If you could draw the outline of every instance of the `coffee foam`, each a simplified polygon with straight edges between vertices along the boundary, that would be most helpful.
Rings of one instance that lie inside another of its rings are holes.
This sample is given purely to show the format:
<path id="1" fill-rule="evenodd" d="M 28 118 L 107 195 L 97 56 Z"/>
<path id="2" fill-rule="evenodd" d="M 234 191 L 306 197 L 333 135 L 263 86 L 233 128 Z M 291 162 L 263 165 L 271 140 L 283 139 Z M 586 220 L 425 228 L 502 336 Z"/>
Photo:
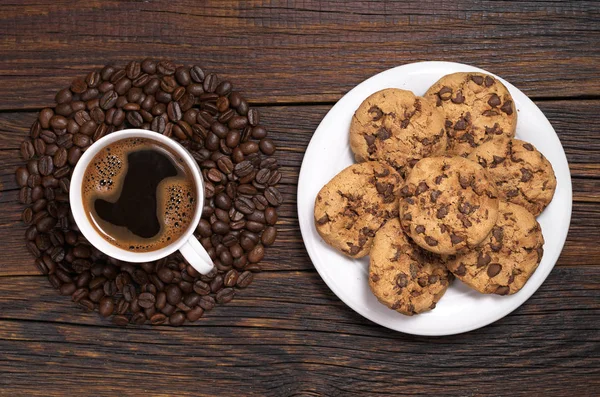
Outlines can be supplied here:
<path id="1" fill-rule="evenodd" d="M 108 146 L 97 153 L 86 169 L 82 191 L 84 195 L 92 193 L 97 193 L 102 194 L 105 199 L 120 191 L 122 180 L 127 173 L 127 154 L 134 150 L 141 150 L 147 143 L 145 139 L 137 138 L 129 138 L 117 142 Z"/>
<path id="2" fill-rule="evenodd" d="M 148 149 L 159 150 L 169 157 L 178 170 L 178 175 L 164 179 L 158 184 L 156 197 L 157 205 L 157 214 L 161 228 L 156 236 L 146 239 L 134 234 L 124 227 L 119 227 L 119 240 L 109 237 L 108 228 L 117 228 L 96 217 L 96 228 L 100 230 L 103 237 L 112 244 L 124 249 L 140 252 L 151 251 L 165 247 L 181 236 L 188 229 L 193 218 L 197 199 L 197 193 L 195 183 L 191 179 L 192 173 L 183 160 L 177 155 L 154 141 L 143 138 L 129 138 L 117 142 L 105 148 L 97 154 L 87 167 L 82 188 L 85 208 L 93 208 L 94 201 L 99 198 L 109 201 L 114 202 L 119 198 L 128 168 L 128 156 L 131 152 Z"/>

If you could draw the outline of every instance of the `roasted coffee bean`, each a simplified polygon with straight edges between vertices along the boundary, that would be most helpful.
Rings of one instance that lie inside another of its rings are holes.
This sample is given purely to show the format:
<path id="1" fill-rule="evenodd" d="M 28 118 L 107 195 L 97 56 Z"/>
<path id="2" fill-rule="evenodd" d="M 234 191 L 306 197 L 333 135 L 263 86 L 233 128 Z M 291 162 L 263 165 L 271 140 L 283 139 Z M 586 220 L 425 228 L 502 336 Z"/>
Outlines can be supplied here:
<path id="1" fill-rule="evenodd" d="M 262 260 L 264 256 L 264 246 L 261 244 L 257 244 L 248 254 L 248 261 L 252 263 L 256 263 Z"/>
<path id="2" fill-rule="evenodd" d="M 123 69 L 116 69 L 110 78 L 110 82 L 114 84 L 121 80 L 121 79 L 126 78 L 126 71 Z"/>
<path id="3" fill-rule="evenodd" d="M 29 176 L 30 176 L 29 172 L 26 167 L 21 167 L 17 168 L 16 173 L 15 175 L 17 184 L 21 187 L 24 187 L 28 185 Z"/>
<path id="4" fill-rule="evenodd" d="M 194 292 L 202 296 L 204 295 L 208 295 L 210 292 L 210 286 L 206 283 L 200 280 L 198 280 L 194 283 L 193 288 Z"/>
<path id="5" fill-rule="evenodd" d="M 259 144 L 253 141 L 248 141 L 250 142 L 245 142 L 241 143 L 239 147 L 244 155 L 249 155 L 255 153 L 257 153 L 259 149 Z"/>
<path id="6" fill-rule="evenodd" d="M 145 309 L 149 308 L 154 306 L 156 302 L 156 297 L 152 294 L 148 292 L 145 292 L 140 294 L 138 298 L 138 302 L 139 306 Z"/>
<path id="7" fill-rule="evenodd" d="M 20 147 L 20 151 L 21 157 L 25 160 L 30 160 L 35 154 L 35 149 L 33 143 L 29 140 L 27 140 L 22 143 Z"/>
<path id="8" fill-rule="evenodd" d="M 38 168 L 39 172 L 42 176 L 51 175 L 54 169 L 54 164 L 51 156 L 42 156 L 38 161 Z"/>
<path id="9" fill-rule="evenodd" d="M 225 288 L 217 292 L 217 293 L 215 298 L 218 303 L 222 304 L 230 302 L 233 298 L 235 294 L 235 290 L 232 288 Z"/>
<path id="10" fill-rule="evenodd" d="M 157 69 L 157 66 L 155 61 L 151 59 L 146 59 L 142 62 L 141 67 L 141 69 L 146 73 L 151 74 L 155 74 Z"/>
<path id="11" fill-rule="evenodd" d="M 185 320 L 186 317 L 184 313 L 180 312 L 176 312 L 169 316 L 169 324 L 173 326 L 179 326 L 183 324 Z"/>
<path id="12" fill-rule="evenodd" d="M 72 146 L 68 151 L 67 158 L 68 163 L 72 166 L 75 166 L 82 154 L 82 152 L 80 148 L 76 146 Z"/>
<path id="13" fill-rule="evenodd" d="M 276 238 L 277 234 L 277 229 L 272 226 L 268 226 L 263 232 L 261 237 L 261 241 L 263 245 L 268 246 L 273 244 Z"/>
<path id="14" fill-rule="evenodd" d="M 118 97 L 118 93 L 113 90 L 110 90 L 105 93 L 100 99 L 100 107 L 105 110 L 106 110 L 112 107 L 116 104 Z"/>
<path id="15" fill-rule="evenodd" d="M 263 126 L 259 125 L 258 125 L 251 129 L 251 136 L 255 139 L 261 140 L 267 136 L 267 132 L 265 128 Z"/>
<path id="16" fill-rule="evenodd" d="M 182 117 L 182 113 L 179 104 L 176 102 L 170 102 L 167 106 L 167 114 L 170 120 L 174 122 L 180 121 Z"/>
<path id="17" fill-rule="evenodd" d="M 123 287 L 122 291 L 123 296 L 126 301 L 131 302 L 137 297 L 136 294 L 135 288 L 132 284 L 128 284 L 124 286 Z"/>
<path id="18" fill-rule="evenodd" d="M 271 205 L 276 207 L 280 205 L 282 203 L 283 199 L 278 189 L 274 187 L 268 187 L 265 191 L 264 196 L 269 203 Z"/>
<path id="19" fill-rule="evenodd" d="M 253 274 L 249 271 L 244 271 L 238 277 L 236 285 L 240 288 L 245 288 L 252 282 L 253 278 Z"/>
<path id="20" fill-rule="evenodd" d="M 177 285 L 171 284 L 165 288 L 168 303 L 172 305 L 176 305 L 177 303 L 181 302 L 182 298 L 182 291 Z"/>
<path id="21" fill-rule="evenodd" d="M 57 93 L 55 97 L 55 101 L 59 104 L 69 102 L 72 100 L 72 94 L 68 87 L 66 88 L 61 90 Z"/>
<path id="22" fill-rule="evenodd" d="M 67 151 L 64 147 L 60 147 L 54 155 L 53 158 L 53 162 L 55 167 L 60 168 L 64 166 L 67 162 Z"/>
<path id="23" fill-rule="evenodd" d="M 258 125 L 260 121 L 259 115 L 259 111 L 257 109 L 253 108 L 251 109 L 249 109 L 247 116 L 249 124 L 254 127 Z"/>
<path id="24" fill-rule="evenodd" d="M 113 314 L 115 306 L 114 303 L 113 299 L 109 297 L 104 297 L 100 300 L 99 305 L 99 312 L 101 316 L 106 317 L 107 317 Z"/>
<path id="25" fill-rule="evenodd" d="M 107 296 L 114 296 L 118 291 L 116 285 L 116 283 L 114 281 L 110 280 L 111 281 L 106 281 L 103 287 L 104 294 Z"/>
<path id="26" fill-rule="evenodd" d="M 215 301 L 213 297 L 211 296 L 207 295 L 202 297 L 199 303 L 199 306 L 206 311 L 212 310 L 213 309 L 215 305 Z"/>
<path id="27" fill-rule="evenodd" d="M 60 289 L 60 294 L 63 295 L 72 295 L 76 290 L 77 289 L 74 283 L 70 282 L 71 283 L 66 283 L 61 286 Z"/>
<path id="28" fill-rule="evenodd" d="M 268 138 L 263 138 L 262 140 L 261 138 L 259 145 L 261 152 L 265 154 L 266 155 L 272 155 L 275 151 L 275 145 L 274 145 L 272 140 Z"/>
<path id="29" fill-rule="evenodd" d="M 265 228 L 265 225 L 263 223 L 252 221 L 247 221 L 246 224 L 246 229 L 251 231 L 257 233 L 261 231 Z"/>
<path id="30" fill-rule="evenodd" d="M 124 326 L 128 325 L 129 321 L 127 317 L 123 315 L 116 315 L 112 317 L 112 322 L 116 325 L 120 326 Z"/>
<path id="31" fill-rule="evenodd" d="M 210 93 L 214 92 L 216 89 L 218 84 L 218 80 L 216 74 L 212 73 L 209 73 L 204 79 L 203 84 L 203 88 L 205 92 Z"/>
<path id="32" fill-rule="evenodd" d="M 239 130 L 245 128 L 248 123 L 248 119 L 246 117 L 240 116 L 233 116 L 228 122 L 228 127 L 231 129 L 235 129 Z"/>
<path id="33" fill-rule="evenodd" d="M 264 212 L 265 214 L 265 219 L 267 224 L 270 225 L 275 225 L 278 219 L 277 213 L 275 209 L 276 208 L 271 207 L 267 207 Z"/>
<path id="34" fill-rule="evenodd" d="M 239 276 L 239 272 L 235 269 L 231 269 L 225 274 L 224 279 L 224 286 L 227 287 L 234 287 L 236 284 Z"/>

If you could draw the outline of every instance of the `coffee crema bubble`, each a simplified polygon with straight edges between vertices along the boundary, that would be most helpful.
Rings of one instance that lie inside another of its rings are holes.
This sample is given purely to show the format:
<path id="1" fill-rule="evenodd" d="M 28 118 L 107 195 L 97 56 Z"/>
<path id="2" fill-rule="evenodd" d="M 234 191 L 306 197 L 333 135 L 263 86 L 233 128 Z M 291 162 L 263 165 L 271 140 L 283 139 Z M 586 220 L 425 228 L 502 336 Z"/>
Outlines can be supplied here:
<path id="1" fill-rule="evenodd" d="M 111 144 L 101 150 L 88 165 L 84 175 L 82 191 L 84 209 L 90 222 L 101 236 L 115 246 L 135 252 L 144 252 L 158 250 L 174 242 L 187 231 L 194 216 L 197 200 L 197 189 L 191 170 L 181 157 L 170 148 L 156 141 L 145 138 L 127 138 Z"/>

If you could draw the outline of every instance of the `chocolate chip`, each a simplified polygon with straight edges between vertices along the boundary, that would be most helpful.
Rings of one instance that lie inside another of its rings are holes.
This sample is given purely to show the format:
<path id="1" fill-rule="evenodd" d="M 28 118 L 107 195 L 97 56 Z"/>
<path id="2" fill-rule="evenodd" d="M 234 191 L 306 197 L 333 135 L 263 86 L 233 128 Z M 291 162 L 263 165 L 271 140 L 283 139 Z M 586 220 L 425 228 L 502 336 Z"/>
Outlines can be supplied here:
<path id="1" fill-rule="evenodd" d="M 499 115 L 500 113 L 494 110 L 487 110 L 483 112 L 482 111 L 482 115 L 487 117 L 491 117 Z"/>
<path id="2" fill-rule="evenodd" d="M 428 190 L 429 188 L 426 182 L 422 181 L 421 181 L 418 186 L 416 190 L 416 195 L 419 195 Z"/>
<path id="3" fill-rule="evenodd" d="M 464 133 L 459 139 L 460 142 L 467 142 L 472 147 L 477 147 L 477 144 L 475 143 L 473 135 L 470 133 Z"/>
<path id="4" fill-rule="evenodd" d="M 430 275 L 428 279 L 428 283 L 430 284 L 434 284 L 434 283 L 438 282 L 439 278 L 437 275 Z"/>
<path id="5" fill-rule="evenodd" d="M 516 189 L 511 189 L 513 190 L 509 190 L 506 194 L 507 198 L 511 198 L 517 196 L 518 196 L 518 190 Z"/>
<path id="6" fill-rule="evenodd" d="M 459 175 L 459 183 L 462 188 L 465 189 L 470 186 L 470 180 L 468 177 L 461 175 Z"/>
<path id="7" fill-rule="evenodd" d="M 409 185 L 405 185 L 400 189 L 400 193 L 401 197 L 408 197 L 412 195 L 408 186 Z"/>
<path id="8" fill-rule="evenodd" d="M 491 258 L 489 254 L 480 252 L 477 259 L 477 267 L 480 268 L 485 266 L 491 262 Z"/>
<path id="9" fill-rule="evenodd" d="M 455 234 L 451 234 L 450 237 L 452 245 L 455 245 L 460 243 L 464 241 L 465 240 L 464 237 L 459 236 Z"/>
<path id="10" fill-rule="evenodd" d="M 530 143 L 526 143 L 524 144 L 523 145 L 523 146 L 526 150 L 531 151 L 535 150 L 534 149 L 534 148 Z"/>
<path id="11" fill-rule="evenodd" d="M 401 273 L 398 274 L 396 278 L 396 285 L 401 288 L 403 288 L 407 286 L 408 284 L 408 279 L 407 275 L 401 272 Z"/>
<path id="12" fill-rule="evenodd" d="M 448 205 L 443 205 L 438 209 L 436 213 L 436 217 L 439 219 L 443 219 L 448 213 Z"/>
<path id="13" fill-rule="evenodd" d="M 404 214 L 402 219 L 407 221 L 411 221 L 412 220 L 412 216 L 411 213 L 406 213 Z"/>
<path id="14" fill-rule="evenodd" d="M 462 262 L 454 272 L 454 274 L 455 274 L 459 276 L 464 276 L 466 273 L 466 268 L 464 264 Z"/>
<path id="15" fill-rule="evenodd" d="M 330 219 L 328 215 L 326 214 L 318 220 L 317 221 L 318 224 L 321 225 L 322 225 L 330 221 Z"/>
<path id="16" fill-rule="evenodd" d="M 418 282 L 419 286 L 424 287 L 428 285 L 428 277 L 424 276 L 423 276 L 419 278 L 418 277 Z"/>
<path id="17" fill-rule="evenodd" d="M 485 76 L 485 86 L 488 87 L 489 87 L 495 83 L 494 79 L 493 78 L 489 76 Z"/>
<path id="18" fill-rule="evenodd" d="M 437 190 L 432 190 L 430 194 L 430 197 L 431 201 L 435 203 L 438 198 L 441 194 L 441 191 Z"/>
<path id="19" fill-rule="evenodd" d="M 495 294 L 502 295 L 507 295 L 509 292 L 510 291 L 509 287 L 505 286 L 500 286 L 496 289 Z"/>
<path id="20" fill-rule="evenodd" d="M 500 105 L 501 104 L 501 100 L 499 96 L 498 95 L 494 93 L 495 94 L 492 94 L 488 101 L 488 105 L 489 105 L 492 107 L 496 107 Z"/>
<path id="21" fill-rule="evenodd" d="M 350 254 L 352 255 L 356 255 L 360 251 L 360 247 L 359 246 L 351 245 L 349 251 Z M 351 244 L 350 242 L 349 244 Z"/>
<path id="22" fill-rule="evenodd" d="M 383 116 L 383 112 L 380 108 L 376 106 L 372 106 L 368 111 L 371 116 L 373 121 L 378 121 Z"/>
<path id="23" fill-rule="evenodd" d="M 466 202 L 463 202 L 459 203 L 459 211 L 463 214 L 468 215 L 472 213 L 476 208 L 476 207 L 465 201 Z"/>
<path id="24" fill-rule="evenodd" d="M 522 177 L 521 178 L 521 182 L 527 182 L 532 179 L 533 175 L 529 170 L 525 168 L 521 168 Z"/>
<path id="25" fill-rule="evenodd" d="M 485 133 L 488 135 L 499 135 L 503 134 L 503 129 L 501 128 L 500 127 L 498 123 L 495 123 L 493 127 L 485 127 Z"/>
<path id="26" fill-rule="evenodd" d="M 501 241 L 503 238 L 503 227 L 494 227 L 492 231 L 492 235 L 497 241 Z"/>
<path id="27" fill-rule="evenodd" d="M 496 263 L 493 263 L 489 265 L 487 269 L 487 275 L 491 278 L 497 275 L 501 271 L 502 267 L 500 264 Z"/>
<path id="28" fill-rule="evenodd" d="M 484 80 L 482 76 L 476 75 L 472 75 L 471 78 L 472 81 L 478 85 L 482 85 Z"/>
<path id="29" fill-rule="evenodd" d="M 454 98 L 452 98 L 452 102 L 456 104 L 460 104 L 464 103 L 465 99 L 460 90 L 459 90 Z"/>
<path id="30" fill-rule="evenodd" d="M 457 218 L 461 221 L 464 227 L 467 228 L 472 226 L 472 222 L 468 219 L 468 217 L 461 213 L 459 214 L 457 214 Z"/>
<path id="31" fill-rule="evenodd" d="M 367 145 L 370 146 L 374 145 L 376 137 L 372 135 L 366 135 L 364 136 L 366 143 L 367 141 Z"/>
<path id="32" fill-rule="evenodd" d="M 419 235 L 420 234 L 425 232 L 425 227 L 422 225 L 417 225 L 415 228 L 415 233 L 416 231 Z"/>
<path id="33" fill-rule="evenodd" d="M 435 239 L 429 236 L 425 236 L 425 242 L 430 246 L 436 246 L 438 245 L 438 241 Z"/>
<path id="34" fill-rule="evenodd" d="M 438 94 L 441 99 L 443 100 L 447 100 L 451 98 L 452 94 L 452 89 L 446 86 L 445 86 L 441 88 Z"/>
<path id="35" fill-rule="evenodd" d="M 508 115 L 512 115 L 513 111 L 512 105 L 512 101 L 509 100 L 505 102 L 500 109 L 505 113 Z"/>
<path id="36" fill-rule="evenodd" d="M 382 127 L 376 133 L 377 138 L 381 139 L 382 140 L 386 140 L 390 138 L 391 137 L 391 133 L 386 129 Z"/>
<path id="37" fill-rule="evenodd" d="M 467 126 L 467 122 L 463 119 L 459 119 L 454 125 L 454 129 L 458 131 L 461 131 L 466 130 Z"/>
<path id="38" fill-rule="evenodd" d="M 372 274 L 371 276 L 371 280 L 374 282 L 378 282 L 380 279 L 379 275 L 375 274 Z"/>
<path id="39" fill-rule="evenodd" d="M 447 177 L 443 175 L 439 175 L 435 178 L 435 182 L 438 186 L 439 185 L 444 177 Z"/>
<path id="40" fill-rule="evenodd" d="M 385 177 L 389 175 L 390 173 L 389 169 L 385 167 L 384 167 L 381 172 L 378 172 L 375 168 L 374 171 L 374 175 L 377 177 Z"/>

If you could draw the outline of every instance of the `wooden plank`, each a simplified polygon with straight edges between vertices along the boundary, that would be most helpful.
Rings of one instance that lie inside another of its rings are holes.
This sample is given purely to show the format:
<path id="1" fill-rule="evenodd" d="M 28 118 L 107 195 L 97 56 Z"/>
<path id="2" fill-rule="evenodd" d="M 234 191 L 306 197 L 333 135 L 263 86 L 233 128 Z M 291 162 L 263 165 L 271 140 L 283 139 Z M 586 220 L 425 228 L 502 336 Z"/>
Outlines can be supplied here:
<path id="1" fill-rule="evenodd" d="M 162 327 L 117 327 L 93 313 L 81 313 L 67 298 L 58 296 L 41 277 L 12 277 L 3 279 L 0 290 L 0 384 L 27 395 L 63 395 L 66 391 L 87 395 L 115 395 L 149 393 L 153 395 L 344 395 L 354 393 L 362 395 L 411 395 L 425 392 L 430 395 L 497 395 L 510 389 L 510 395 L 534 395 L 543 389 L 547 395 L 588 395 L 598 384 L 599 365 L 600 274 L 595 267 L 555 269 L 546 282 L 528 302 L 507 317 L 485 328 L 463 335 L 438 338 L 417 337 L 394 332 L 367 321 L 337 300 L 315 273 L 298 272 L 261 274 L 253 287 L 242 291 L 230 304 L 216 308 L 194 325 L 180 328 Z M 488 389 L 492 384 L 505 384 L 508 389 Z"/>
<path id="2" fill-rule="evenodd" d="M 565 246 L 558 261 L 556 266 L 570 266 L 599 265 L 600 247 L 597 243 L 600 239 L 600 211 L 597 203 L 574 202 L 571 225 Z M 301 236 L 295 206 L 287 202 L 283 207 L 278 224 L 278 236 L 276 242 L 271 246 L 266 248 L 265 258 L 260 264 L 262 269 L 266 271 L 284 271 L 313 270 L 314 268 L 307 254 Z M 3 240 L 3 246 L 7 247 L 0 262 L 0 277 L 11 275 L 34 275 L 39 273 L 33 264 L 33 258 L 26 248 L 24 241 L 25 226 L 20 219 L 19 206 L 14 203 L 16 192 L 5 193 L 10 202 L 0 206 L 0 236 Z"/>
<path id="3" fill-rule="evenodd" d="M 569 160 L 573 177 L 594 178 L 600 176 L 600 144 L 597 132 L 600 128 L 600 116 L 597 111 L 599 101 L 591 100 L 579 101 L 538 101 L 538 105 L 553 125 L 560 139 Z M 306 149 L 314 131 L 332 106 L 312 105 L 310 106 L 265 106 L 260 108 L 261 123 L 265 125 L 271 137 L 276 143 L 278 150 L 275 155 L 283 168 L 283 176 L 282 184 L 296 184 L 298 172 Z M 17 188 L 14 178 L 14 169 L 20 164 L 19 155 L 16 151 L 20 146 L 36 116 L 35 112 L 6 112 L 0 114 L 0 167 L 0 191 Z M 598 190 L 598 184 L 587 190 Z"/>
<path id="4" fill-rule="evenodd" d="M 559 261 L 558 266 L 572 266 L 597 264 L 600 257 L 600 246 L 596 243 L 600 238 L 600 212 L 597 204 L 600 200 L 600 175 L 597 171 L 600 163 L 600 147 L 597 141 L 596 131 L 600 128 L 600 116 L 596 113 L 597 101 L 544 101 L 538 103 L 553 124 L 564 146 L 571 164 L 575 204 L 570 232 L 565 248 Z M 283 179 L 280 186 L 285 202 L 280 208 L 279 235 L 274 247 L 268 247 L 266 257 L 262 264 L 263 268 L 270 271 L 314 269 L 302 242 L 297 219 L 296 194 L 298 174 L 304 151 L 316 127 L 331 106 L 270 106 L 261 108 L 262 119 L 279 148 L 276 155 L 282 166 Z M 17 203 L 17 187 L 14 177 L 14 170 L 21 162 L 17 149 L 36 114 L 27 112 L 0 113 L 0 149 L 0 166 L 0 236 L 5 239 L 8 248 L 0 265 L 0 275 L 14 275 L 37 274 L 30 255 L 25 249 L 22 238 L 25 228 L 20 221 L 21 205 Z"/>
<path id="5" fill-rule="evenodd" d="M 488 1 L 473 3 L 465 0 L 457 1 L 383 2 L 307 0 L 295 3 L 284 1 L 221 2 L 214 0 L 200 3 L 190 0 L 174 2 L 146 2 L 89 1 L 76 4 L 65 1 L 29 1 L 3 5 L 0 15 L 0 73 L 3 83 L 0 87 L 0 109 L 27 109 L 51 105 L 55 92 L 69 85 L 71 80 L 109 62 L 124 66 L 129 60 L 155 56 L 174 59 L 187 64 L 197 63 L 232 80 L 254 103 L 334 101 L 358 83 L 376 73 L 401 64 L 426 60 L 456 61 L 480 66 L 504 77 L 533 97 L 567 97 L 596 96 L 600 94 L 600 54 L 598 25 L 600 13 L 594 1 L 570 2 L 541 1 L 512 3 Z"/>

